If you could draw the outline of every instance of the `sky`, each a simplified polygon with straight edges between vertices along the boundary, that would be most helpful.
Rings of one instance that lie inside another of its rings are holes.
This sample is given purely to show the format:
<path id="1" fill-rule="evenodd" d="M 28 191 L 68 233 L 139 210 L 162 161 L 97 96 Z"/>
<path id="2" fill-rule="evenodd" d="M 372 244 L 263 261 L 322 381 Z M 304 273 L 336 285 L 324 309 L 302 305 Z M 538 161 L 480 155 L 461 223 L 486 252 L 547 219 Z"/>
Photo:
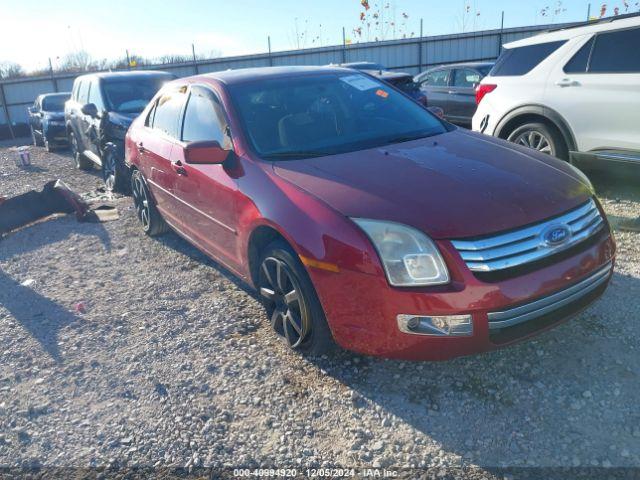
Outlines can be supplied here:
<path id="1" fill-rule="evenodd" d="M 45 68 L 50 57 L 55 66 L 66 53 L 84 49 L 94 58 L 116 59 L 125 57 L 125 51 L 148 57 L 156 57 L 169 54 L 191 55 L 191 43 L 195 45 L 196 53 L 206 55 L 212 52 L 225 56 L 267 52 L 267 36 L 271 36 L 272 51 L 337 44 L 342 42 L 342 26 L 346 29 L 346 37 L 353 42 L 366 40 L 366 30 L 360 37 L 352 30 L 360 26 L 361 0 L 164 0 L 160 1 L 134 0 L 79 1 L 75 0 L 0 0 L 0 61 L 13 61 L 21 64 L 27 70 Z M 385 10 L 388 20 L 395 14 L 396 36 L 419 34 L 420 18 L 424 19 L 424 36 L 495 28 L 499 28 L 501 12 L 505 11 L 505 27 L 585 20 L 590 2 L 592 15 L 599 15 L 601 2 L 591 2 L 584 0 L 523 0 L 369 0 L 372 13 L 377 3 L 391 5 Z M 616 5 L 623 9 L 623 1 L 607 1 L 610 13 Z M 394 34 L 389 26 L 386 38 Z M 543 16 L 540 12 L 547 7 L 549 12 Z M 637 0 L 630 0 L 631 7 L 637 9 L 634 5 Z"/>

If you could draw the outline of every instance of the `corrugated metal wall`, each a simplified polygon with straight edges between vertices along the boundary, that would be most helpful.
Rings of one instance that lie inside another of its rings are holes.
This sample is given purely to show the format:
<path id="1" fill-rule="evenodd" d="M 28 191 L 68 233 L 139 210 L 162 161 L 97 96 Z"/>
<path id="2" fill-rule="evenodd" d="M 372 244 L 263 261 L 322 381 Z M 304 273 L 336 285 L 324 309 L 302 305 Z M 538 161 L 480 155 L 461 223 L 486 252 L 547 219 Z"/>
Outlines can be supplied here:
<path id="1" fill-rule="evenodd" d="M 253 67 L 300 65 L 323 65 L 334 63 L 361 61 L 370 61 L 380 63 L 390 69 L 404 71 L 416 74 L 428 67 L 441 64 L 466 61 L 492 60 L 498 56 L 502 44 L 530 36 L 553 27 L 558 29 L 561 25 L 546 25 L 427 37 L 420 39 L 410 39 L 336 46 L 225 58 L 178 64 L 169 64 L 143 67 L 150 69 L 160 69 L 174 73 L 180 77 L 223 70 Z M 78 74 L 65 74 L 52 77 L 32 77 L 0 81 L 0 125 L 7 125 L 6 111 L 12 125 L 24 124 L 28 117 L 26 108 L 33 103 L 37 95 L 57 91 L 70 91 L 73 81 Z M 6 99 L 6 108 L 2 104 L 3 92 Z"/>

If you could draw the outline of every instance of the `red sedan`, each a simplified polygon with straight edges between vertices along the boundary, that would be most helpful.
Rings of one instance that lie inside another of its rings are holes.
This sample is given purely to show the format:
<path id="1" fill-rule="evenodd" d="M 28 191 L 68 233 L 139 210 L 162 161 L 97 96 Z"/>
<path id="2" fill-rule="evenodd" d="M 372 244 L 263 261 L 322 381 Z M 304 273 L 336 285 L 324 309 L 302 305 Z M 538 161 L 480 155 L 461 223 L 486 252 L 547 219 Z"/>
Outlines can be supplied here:
<path id="1" fill-rule="evenodd" d="M 322 354 L 335 344 L 361 353 L 408 359 L 444 359 L 498 348 L 550 328 L 578 312 L 602 294 L 612 274 L 615 246 L 607 220 L 588 179 L 570 164 L 526 148 L 450 126 L 393 87 L 359 71 L 331 67 L 231 70 L 177 80 L 162 89 L 130 128 L 126 140 L 126 161 L 131 169 L 134 203 L 145 232 L 153 236 L 170 228 L 259 290 L 272 326 L 292 348 L 311 354 Z"/>

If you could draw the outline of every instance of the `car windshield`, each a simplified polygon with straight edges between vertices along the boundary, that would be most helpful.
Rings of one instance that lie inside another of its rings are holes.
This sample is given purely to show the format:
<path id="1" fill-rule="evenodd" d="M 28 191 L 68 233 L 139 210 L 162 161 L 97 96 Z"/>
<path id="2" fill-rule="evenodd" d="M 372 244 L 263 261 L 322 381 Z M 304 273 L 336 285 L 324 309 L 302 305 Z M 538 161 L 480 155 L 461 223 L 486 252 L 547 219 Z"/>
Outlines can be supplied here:
<path id="1" fill-rule="evenodd" d="M 42 110 L 46 111 L 55 112 L 59 112 L 64 111 L 64 104 L 69 98 L 68 93 L 63 95 L 53 95 L 47 96 L 42 99 Z"/>
<path id="2" fill-rule="evenodd" d="M 102 87 L 108 110 L 123 113 L 140 113 L 146 106 L 156 93 L 166 82 L 171 79 L 167 76 L 159 77 L 148 77 L 105 79 L 103 81 Z"/>
<path id="3" fill-rule="evenodd" d="M 442 122 L 421 106 L 378 80 L 359 73 L 327 74 L 272 79 L 229 85 L 230 93 L 255 151 L 265 159 L 281 160 L 314 157 L 362 150 L 425 137 L 443 133 L 447 130 Z"/>

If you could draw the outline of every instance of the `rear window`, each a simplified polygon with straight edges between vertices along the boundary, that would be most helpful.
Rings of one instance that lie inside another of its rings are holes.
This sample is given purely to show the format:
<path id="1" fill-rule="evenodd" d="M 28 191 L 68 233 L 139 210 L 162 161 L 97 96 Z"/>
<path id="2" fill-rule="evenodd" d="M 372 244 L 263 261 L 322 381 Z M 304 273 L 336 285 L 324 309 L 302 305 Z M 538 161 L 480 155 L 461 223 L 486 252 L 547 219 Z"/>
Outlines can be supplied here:
<path id="1" fill-rule="evenodd" d="M 102 87 L 106 106 L 110 111 L 114 111 L 122 113 L 140 113 L 163 85 L 172 78 L 166 75 L 161 76 L 127 77 L 110 78 L 103 80 Z"/>
<path id="2" fill-rule="evenodd" d="M 589 73 L 640 73 L 640 28 L 631 29 L 598 34 L 595 41 L 589 65 Z"/>
<path id="3" fill-rule="evenodd" d="M 506 49 L 500 56 L 491 72 L 491 76 L 517 76 L 526 74 L 529 72 L 566 42 L 564 41 L 558 41 Z"/>

